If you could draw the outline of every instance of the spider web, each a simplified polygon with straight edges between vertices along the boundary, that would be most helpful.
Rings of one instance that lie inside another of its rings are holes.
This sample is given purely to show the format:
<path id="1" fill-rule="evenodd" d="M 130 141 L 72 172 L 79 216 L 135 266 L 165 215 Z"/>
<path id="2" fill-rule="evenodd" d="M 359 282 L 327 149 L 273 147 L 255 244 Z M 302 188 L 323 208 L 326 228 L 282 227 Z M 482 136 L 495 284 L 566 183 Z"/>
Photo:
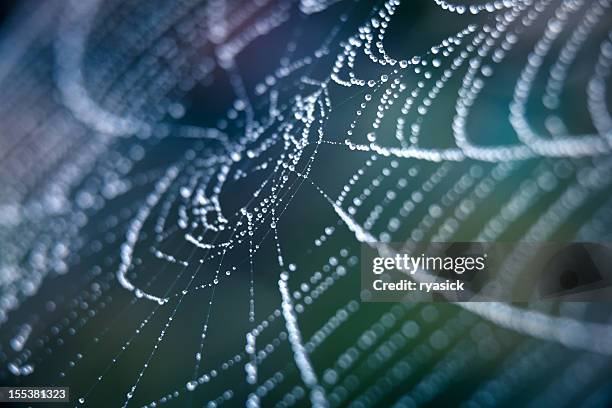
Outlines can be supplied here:
<path id="1" fill-rule="evenodd" d="M 609 1 L 512 0 L 455 4 L 437 0 L 419 5 L 341 1 L 187 1 L 176 3 L 97 1 L 22 5 L 4 31 L 1 46 L 2 116 L 0 229 L 3 245 L 0 267 L 1 371 L 3 384 L 69 385 L 74 403 L 98 406 L 244 405 L 249 406 L 414 406 L 430 404 L 562 406 L 577 401 L 596 406 L 609 402 L 609 372 L 612 337 L 608 307 L 594 303 L 549 303 L 373 304 L 360 302 L 359 245 L 376 242 L 499 241 L 605 241 L 609 238 L 612 128 L 607 80 L 612 63 Z M 507 285 L 521 278 L 521 254 L 511 254 Z"/>

